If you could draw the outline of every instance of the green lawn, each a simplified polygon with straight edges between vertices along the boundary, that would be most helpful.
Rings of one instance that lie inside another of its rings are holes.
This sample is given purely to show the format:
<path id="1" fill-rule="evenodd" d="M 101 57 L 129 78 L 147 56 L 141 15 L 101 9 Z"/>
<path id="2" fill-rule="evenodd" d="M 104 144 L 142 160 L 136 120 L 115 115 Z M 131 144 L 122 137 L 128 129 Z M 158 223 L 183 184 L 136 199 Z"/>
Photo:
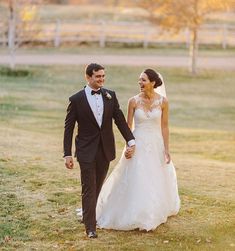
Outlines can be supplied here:
<path id="1" fill-rule="evenodd" d="M 84 228 L 77 220 L 75 209 L 81 205 L 81 193 L 78 164 L 73 171 L 65 169 L 62 157 L 63 124 L 68 97 L 84 85 L 83 75 L 83 67 L 67 66 L 45 67 L 24 67 L 31 73 L 25 77 L 12 77 L 0 74 L 0 182 L 1 186 L 0 207 L 0 250 L 7 250 L 194 250 L 234 250 L 235 244 L 234 237 L 235 185 L 235 110 L 234 87 L 235 72 L 202 71 L 198 77 L 191 77 L 184 69 L 158 69 L 165 78 L 170 106 L 170 142 L 172 157 L 177 170 L 179 188 L 182 205 L 178 216 L 170 218 L 167 223 L 160 226 L 153 232 L 145 232 L 131 231 L 127 232 L 117 231 L 98 230 L 99 238 L 95 240 L 87 240 L 84 234 Z M 127 100 L 138 92 L 137 78 L 143 67 L 120 67 L 106 66 L 107 76 L 106 87 L 115 90 L 125 113 Z M 115 130 L 118 156 L 111 166 L 110 172 L 120 156 L 124 142 L 116 128 Z"/>
<path id="2" fill-rule="evenodd" d="M 147 48 L 145 49 L 140 46 L 138 47 L 118 45 L 108 45 L 107 47 L 103 48 L 98 47 L 97 44 L 88 44 L 86 45 L 80 45 L 62 46 L 58 48 L 48 46 L 46 47 L 29 47 L 31 46 L 17 48 L 16 54 L 34 54 L 38 55 L 42 54 L 49 54 L 53 56 L 55 54 L 63 54 L 98 55 L 135 55 L 144 56 L 148 55 L 157 56 L 184 56 L 189 57 L 189 50 L 184 45 L 180 46 L 159 45 L 154 48 Z M 203 46 L 200 46 L 198 55 L 201 57 L 225 57 L 229 59 L 231 57 L 235 57 L 235 48 L 228 48 L 225 50 L 219 47 L 211 46 L 207 47 Z M 0 54 L 9 54 L 8 49 L 2 47 L 0 50 Z"/>

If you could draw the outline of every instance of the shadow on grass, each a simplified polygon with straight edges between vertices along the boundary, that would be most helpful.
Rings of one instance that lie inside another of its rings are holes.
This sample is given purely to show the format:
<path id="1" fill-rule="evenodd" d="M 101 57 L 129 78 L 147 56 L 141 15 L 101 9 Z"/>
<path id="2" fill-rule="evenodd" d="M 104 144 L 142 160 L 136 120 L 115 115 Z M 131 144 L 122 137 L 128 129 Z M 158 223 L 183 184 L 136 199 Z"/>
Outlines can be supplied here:
<path id="1" fill-rule="evenodd" d="M 34 73 L 30 70 L 26 69 L 12 69 L 8 67 L 0 67 L 0 76 L 17 77 L 26 77 L 34 75 L 32 74 Z"/>

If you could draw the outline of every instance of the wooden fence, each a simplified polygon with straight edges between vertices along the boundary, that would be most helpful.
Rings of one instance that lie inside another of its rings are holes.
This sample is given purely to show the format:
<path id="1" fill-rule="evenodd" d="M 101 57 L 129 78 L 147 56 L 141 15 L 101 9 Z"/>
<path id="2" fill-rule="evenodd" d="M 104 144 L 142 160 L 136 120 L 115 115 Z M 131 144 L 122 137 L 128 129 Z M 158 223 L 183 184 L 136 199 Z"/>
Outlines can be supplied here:
<path id="1" fill-rule="evenodd" d="M 55 23 L 49 20 L 43 22 L 23 23 L 17 22 L 8 26 L 8 22 L 0 21 L 0 47 L 6 47 L 12 44 L 12 37 L 14 38 L 16 46 L 20 46 L 26 44 L 34 44 L 38 43 L 47 44 L 52 44 L 56 47 L 68 43 L 78 43 L 98 42 L 101 47 L 105 47 L 109 43 L 141 44 L 143 47 L 147 47 L 151 44 L 184 44 L 187 48 L 190 44 L 190 33 L 187 29 L 176 34 L 168 32 L 165 32 L 158 27 L 145 23 L 117 22 L 87 22 L 57 20 Z M 225 49 L 229 46 L 235 46 L 235 25 L 208 24 L 202 26 L 199 31 L 199 44 L 206 44 L 219 45 Z M 16 34 L 11 34 L 13 30 Z"/>

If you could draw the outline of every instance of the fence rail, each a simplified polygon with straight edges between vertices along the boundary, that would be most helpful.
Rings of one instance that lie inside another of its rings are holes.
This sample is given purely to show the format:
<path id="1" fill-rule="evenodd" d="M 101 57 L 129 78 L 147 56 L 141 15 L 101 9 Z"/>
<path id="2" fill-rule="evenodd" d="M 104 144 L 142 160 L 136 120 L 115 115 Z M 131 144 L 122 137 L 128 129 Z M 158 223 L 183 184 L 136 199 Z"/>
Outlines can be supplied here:
<path id="1" fill-rule="evenodd" d="M 16 46 L 20 46 L 27 43 L 52 43 L 56 48 L 63 44 L 68 43 L 98 42 L 101 47 L 105 47 L 107 43 L 139 43 L 143 45 L 143 47 L 147 47 L 151 44 L 184 44 L 187 48 L 190 44 L 190 32 L 186 29 L 177 34 L 164 31 L 159 27 L 150 25 L 146 23 L 114 22 L 85 22 L 57 20 L 56 22 L 48 21 L 28 23 L 23 23 L 17 22 L 14 29 L 15 33 L 14 37 Z M 208 24 L 202 26 L 199 31 L 199 44 L 206 44 L 221 45 L 221 47 L 225 49 L 229 46 L 235 46 L 235 25 L 230 25 Z M 9 46 L 10 42 L 9 33 L 8 22 L 4 22 L 0 20 L 0 46 L 3 47 Z"/>

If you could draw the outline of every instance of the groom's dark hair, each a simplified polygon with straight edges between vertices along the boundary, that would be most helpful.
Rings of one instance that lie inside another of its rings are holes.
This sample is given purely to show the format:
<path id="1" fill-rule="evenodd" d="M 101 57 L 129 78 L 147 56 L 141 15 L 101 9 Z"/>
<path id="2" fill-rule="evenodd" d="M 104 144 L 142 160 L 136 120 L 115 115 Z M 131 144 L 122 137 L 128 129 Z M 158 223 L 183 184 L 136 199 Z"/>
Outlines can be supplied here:
<path id="1" fill-rule="evenodd" d="M 96 72 L 100 70 L 104 70 L 105 68 L 101 65 L 94 63 L 90 63 L 92 64 L 87 65 L 85 71 L 86 75 L 87 75 L 91 77 L 93 75 L 94 71 Z"/>

